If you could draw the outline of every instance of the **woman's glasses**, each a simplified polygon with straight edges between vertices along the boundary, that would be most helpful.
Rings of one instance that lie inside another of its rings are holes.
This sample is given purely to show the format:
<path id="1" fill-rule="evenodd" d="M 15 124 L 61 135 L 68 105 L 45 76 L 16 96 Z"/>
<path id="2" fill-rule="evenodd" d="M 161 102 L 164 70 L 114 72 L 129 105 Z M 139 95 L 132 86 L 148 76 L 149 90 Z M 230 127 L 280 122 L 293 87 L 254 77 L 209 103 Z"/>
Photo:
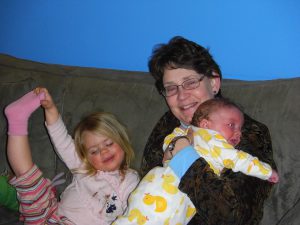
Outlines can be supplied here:
<path id="1" fill-rule="evenodd" d="M 172 85 L 166 86 L 162 89 L 161 94 L 166 97 L 169 97 L 177 94 L 178 92 L 179 87 L 182 86 L 183 89 L 187 90 L 191 90 L 197 88 L 200 84 L 200 83 L 204 78 L 206 76 L 203 76 L 199 78 L 193 78 L 186 80 L 180 85 Z"/>

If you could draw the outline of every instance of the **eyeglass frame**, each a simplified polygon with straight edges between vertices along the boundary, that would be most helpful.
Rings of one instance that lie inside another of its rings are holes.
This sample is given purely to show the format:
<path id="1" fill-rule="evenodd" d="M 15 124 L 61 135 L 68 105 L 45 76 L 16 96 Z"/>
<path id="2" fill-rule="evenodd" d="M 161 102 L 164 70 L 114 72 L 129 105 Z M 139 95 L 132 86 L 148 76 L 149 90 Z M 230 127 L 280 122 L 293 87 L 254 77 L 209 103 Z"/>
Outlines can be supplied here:
<path id="1" fill-rule="evenodd" d="M 165 87 L 163 87 L 160 93 L 165 97 L 170 97 L 175 95 L 179 93 L 178 92 L 180 86 L 185 90 L 192 90 L 197 88 L 206 76 L 204 75 L 199 78 L 191 78 L 184 81 L 179 85 L 169 85 Z M 197 85 L 195 87 L 191 88 L 186 88 L 185 89 L 184 84 L 187 82 L 193 80 L 197 80 Z M 176 87 L 176 93 L 171 95 L 167 95 L 166 92 L 166 87 Z"/>

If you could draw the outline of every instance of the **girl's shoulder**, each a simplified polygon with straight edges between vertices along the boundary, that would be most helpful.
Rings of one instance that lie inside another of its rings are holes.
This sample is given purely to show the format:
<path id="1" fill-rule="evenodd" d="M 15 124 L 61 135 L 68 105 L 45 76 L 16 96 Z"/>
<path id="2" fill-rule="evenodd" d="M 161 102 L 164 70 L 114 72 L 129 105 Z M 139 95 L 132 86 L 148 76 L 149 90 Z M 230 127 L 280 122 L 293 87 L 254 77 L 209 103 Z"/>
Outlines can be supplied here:
<path id="1" fill-rule="evenodd" d="M 129 194 L 130 193 L 135 189 L 138 184 L 140 180 L 140 176 L 139 176 L 138 172 L 132 169 L 127 169 L 123 179 L 119 187 L 119 192 L 122 193 L 121 196 L 122 198 L 127 199 Z"/>
<path id="2" fill-rule="evenodd" d="M 140 179 L 140 177 L 137 171 L 132 169 L 127 169 L 123 179 L 122 182 L 122 186 L 134 186 L 134 187 L 139 183 Z"/>
<path id="3" fill-rule="evenodd" d="M 125 177 L 124 179 L 135 179 L 140 180 L 140 178 L 139 173 L 135 170 L 130 168 L 126 170 Z"/>

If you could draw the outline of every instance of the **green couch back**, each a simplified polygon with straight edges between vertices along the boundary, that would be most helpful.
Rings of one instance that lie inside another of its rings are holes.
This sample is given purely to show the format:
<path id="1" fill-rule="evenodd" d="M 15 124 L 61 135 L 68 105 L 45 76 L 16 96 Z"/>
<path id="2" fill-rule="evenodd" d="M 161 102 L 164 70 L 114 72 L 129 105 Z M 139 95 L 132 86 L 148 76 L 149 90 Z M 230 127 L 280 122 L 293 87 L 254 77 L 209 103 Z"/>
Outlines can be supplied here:
<path id="1" fill-rule="evenodd" d="M 155 124 L 167 109 L 164 99 L 158 94 L 154 86 L 152 78 L 148 73 L 142 72 L 124 71 L 56 65 L 27 61 L 4 55 L 0 55 L 0 105 L 2 112 L 5 106 L 37 86 L 44 86 L 49 90 L 54 99 L 70 133 L 81 118 L 88 113 L 99 110 L 112 112 L 127 126 L 135 151 L 136 157 L 132 167 L 139 170 L 142 153 L 148 137 Z M 286 222 L 300 220 L 299 210 L 300 206 L 300 149 L 300 78 L 288 79 L 265 81 L 224 80 L 222 87 L 223 95 L 230 98 L 241 105 L 246 113 L 269 127 L 273 143 L 274 159 L 277 164 L 280 176 L 280 183 L 274 186 L 272 195 L 265 205 L 265 213 L 262 223 L 266 225 L 275 224 L 290 224 Z M 32 146 L 34 160 L 47 177 L 51 178 L 61 171 L 66 171 L 69 183 L 72 176 L 54 152 L 45 128 L 43 110 L 39 109 L 30 119 L 29 126 L 29 135 Z M 6 146 L 6 132 L 7 126 L 3 112 L 0 116 L 0 172 L 8 168 L 5 152 Z"/>

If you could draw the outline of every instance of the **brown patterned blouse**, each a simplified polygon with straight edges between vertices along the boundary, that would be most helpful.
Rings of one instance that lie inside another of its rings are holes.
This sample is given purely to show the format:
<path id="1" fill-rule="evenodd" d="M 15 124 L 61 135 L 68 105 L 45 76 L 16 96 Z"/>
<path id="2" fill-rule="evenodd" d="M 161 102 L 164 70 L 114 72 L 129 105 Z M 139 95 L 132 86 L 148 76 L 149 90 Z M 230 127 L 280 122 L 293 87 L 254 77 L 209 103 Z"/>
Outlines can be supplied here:
<path id="1" fill-rule="evenodd" d="M 239 172 L 236 173 L 231 170 L 224 170 L 220 177 L 214 174 L 204 159 L 199 158 L 189 169 L 183 177 L 180 183 L 179 188 L 181 191 L 187 193 L 190 198 L 197 209 L 197 213 L 189 224 L 206 225 L 257 225 L 262 218 L 264 201 L 268 196 L 273 185 L 267 181 L 245 175 Z M 270 164 L 274 170 L 276 166 L 273 160 L 271 140 L 268 129 L 265 125 L 254 120 L 245 114 L 245 122 L 242 131 L 241 143 L 235 148 L 241 149 L 259 158 L 260 160 Z M 156 125 L 151 134 L 144 150 L 141 169 L 142 177 L 150 170 L 156 166 L 162 166 L 162 162 L 163 154 L 162 147 L 165 136 L 172 132 L 174 128 L 180 125 L 179 120 L 174 117 L 172 113 L 168 111 L 163 116 Z"/>

